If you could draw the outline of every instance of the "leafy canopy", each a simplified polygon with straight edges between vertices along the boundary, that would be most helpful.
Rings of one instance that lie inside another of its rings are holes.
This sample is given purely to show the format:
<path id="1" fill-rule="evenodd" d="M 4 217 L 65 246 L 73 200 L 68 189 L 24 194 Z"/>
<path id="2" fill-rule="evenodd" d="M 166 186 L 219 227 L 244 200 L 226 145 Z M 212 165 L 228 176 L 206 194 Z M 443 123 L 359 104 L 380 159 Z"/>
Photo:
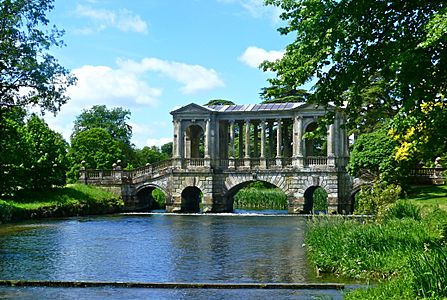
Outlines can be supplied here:
<path id="1" fill-rule="evenodd" d="M 132 127 L 127 122 L 130 117 L 130 111 L 120 107 L 109 109 L 104 105 L 96 105 L 89 109 L 84 109 L 80 115 L 75 118 L 72 138 L 82 132 L 95 128 L 101 128 L 106 130 L 111 136 L 113 138 L 127 145 L 131 144 L 130 140 L 132 136 Z"/>
<path id="2" fill-rule="evenodd" d="M 39 105 L 42 111 L 46 110 L 55 113 L 59 110 L 60 106 L 67 102 L 68 98 L 65 94 L 67 87 L 75 83 L 75 77 L 66 69 L 59 64 L 50 51 L 52 46 L 63 46 L 62 38 L 63 32 L 54 27 L 49 27 L 49 22 L 45 14 L 53 9 L 53 0 L 1 0 L 0 5 L 0 107 Z"/>
<path id="3" fill-rule="evenodd" d="M 282 34 L 295 34 L 295 41 L 288 45 L 283 58 L 275 62 L 263 62 L 262 68 L 276 73 L 276 77 L 269 79 L 270 87 L 266 88 L 271 92 L 292 89 L 297 89 L 303 84 L 314 78 L 313 92 L 308 100 L 323 105 L 333 102 L 339 107 L 347 103 L 348 124 L 352 129 L 369 111 L 386 104 L 388 112 L 396 113 L 399 109 L 411 114 L 413 108 L 422 102 L 440 102 L 445 94 L 447 83 L 447 3 L 443 0 L 420 0 L 404 1 L 398 0 L 382 1 L 358 0 L 265 0 L 266 4 L 278 6 L 283 10 L 281 17 L 288 24 L 278 30 Z M 380 92 L 386 96 L 381 99 L 375 98 L 371 102 L 364 97 L 365 92 L 376 85 L 380 82 Z"/>

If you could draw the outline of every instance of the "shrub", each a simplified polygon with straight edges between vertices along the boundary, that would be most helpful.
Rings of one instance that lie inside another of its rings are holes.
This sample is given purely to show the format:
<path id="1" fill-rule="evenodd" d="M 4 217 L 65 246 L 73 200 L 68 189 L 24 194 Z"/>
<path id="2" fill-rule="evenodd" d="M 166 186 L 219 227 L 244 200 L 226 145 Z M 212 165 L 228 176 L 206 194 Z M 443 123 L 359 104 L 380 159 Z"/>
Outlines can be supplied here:
<path id="1" fill-rule="evenodd" d="M 161 209 L 166 207 L 166 199 L 165 195 L 161 190 L 157 188 L 152 191 L 152 196 L 154 201 L 153 206 L 158 209 Z"/>
<path id="2" fill-rule="evenodd" d="M 381 183 L 375 183 L 371 186 L 364 186 L 356 196 L 355 199 L 356 204 L 355 209 L 355 214 L 371 214 L 380 216 L 384 214 L 389 205 L 396 202 L 399 198 L 400 194 L 402 190 L 400 186 L 392 184 L 388 185 Z"/>
<path id="3" fill-rule="evenodd" d="M 288 208 L 287 196 L 284 192 L 277 188 L 270 189 L 250 188 L 244 188 L 239 191 L 234 197 L 234 208 L 251 209 L 275 209 L 284 210 Z"/>
<path id="4" fill-rule="evenodd" d="M 405 200 L 398 200 L 398 201 L 392 204 L 385 210 L 383 218 L 387 220 L 394 218 L 401 219 L 406 218 L 410 218 L 416 220 L 421 220 L 421 211 L 419 207 L 414 204 L 409 202 Z"/>

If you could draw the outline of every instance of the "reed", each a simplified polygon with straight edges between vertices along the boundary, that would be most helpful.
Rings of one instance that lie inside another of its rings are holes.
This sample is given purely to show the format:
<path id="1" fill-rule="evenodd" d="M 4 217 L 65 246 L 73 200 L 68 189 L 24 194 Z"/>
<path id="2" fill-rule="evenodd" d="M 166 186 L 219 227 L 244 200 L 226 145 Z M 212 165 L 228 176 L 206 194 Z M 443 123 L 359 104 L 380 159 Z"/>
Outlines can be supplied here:
<path id="1" fill-rule="evenodd" d="M 284 192 L 277 188 L 258 188 L 248 187 L 240 190 L 234 197 L 234 208 L 245 209 L 268 209 L 285 210 L 288 208 L 287 197 Z"/>

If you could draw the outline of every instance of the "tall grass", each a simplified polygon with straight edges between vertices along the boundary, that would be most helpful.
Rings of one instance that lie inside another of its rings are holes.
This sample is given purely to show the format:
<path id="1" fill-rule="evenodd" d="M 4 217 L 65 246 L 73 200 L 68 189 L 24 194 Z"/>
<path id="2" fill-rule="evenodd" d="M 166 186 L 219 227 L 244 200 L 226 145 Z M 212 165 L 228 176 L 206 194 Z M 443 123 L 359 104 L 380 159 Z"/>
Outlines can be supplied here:
<path id="1" fill-rule="evenodd" d="M 271 189 L 264 188 L 248 187 L 240 190 L 234 197 L 234 208 L 247 209 L 269 209 L 286 210 L 288 207 L 287 197 L 285 193 L 278 188 L 269 188 Z"/>

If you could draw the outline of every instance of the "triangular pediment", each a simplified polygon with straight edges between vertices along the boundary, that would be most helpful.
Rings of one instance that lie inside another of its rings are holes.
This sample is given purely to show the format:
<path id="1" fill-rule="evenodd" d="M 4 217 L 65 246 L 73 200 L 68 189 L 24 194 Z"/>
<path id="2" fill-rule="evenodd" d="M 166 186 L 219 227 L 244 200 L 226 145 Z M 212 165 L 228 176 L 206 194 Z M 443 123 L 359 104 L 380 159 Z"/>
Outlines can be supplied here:
<path id="1" fill-rule="evenodd" d="M 309 111 L 324 111 L 331 110 L 335 109 L 335 106 L 331 104 L 328 104 L 326 108 L 324 105 L 318 105 L 311 103 L 302 103 L 302 104 L 295 108 L 294 110 Z"/>
<path id="2" fill-rule="evenodd" d="M 194 113 L 201 114 L 208 114 L 211 112 L 213 112 L 213 110 L 204 106 L 199 105 L 194 103 L 190 103 L 190 104 L 183 106 L 172 111 L 171 112 L 172 115 L 181 114 L 196 114 Z"/>

